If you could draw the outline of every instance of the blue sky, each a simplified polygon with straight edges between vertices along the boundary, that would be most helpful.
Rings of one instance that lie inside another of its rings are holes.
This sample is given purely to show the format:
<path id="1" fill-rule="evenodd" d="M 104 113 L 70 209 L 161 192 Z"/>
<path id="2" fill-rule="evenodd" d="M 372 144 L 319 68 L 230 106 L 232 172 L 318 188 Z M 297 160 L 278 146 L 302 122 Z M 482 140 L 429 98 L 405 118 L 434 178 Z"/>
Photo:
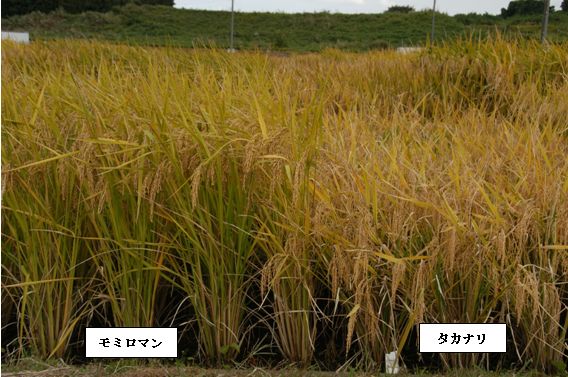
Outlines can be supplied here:
<path id="1" fill-rule="evenodd" d="M 325 11 L 347 13 L 376 13 L 381 12 L 393 5 L 411 5 L 418 9 L 431 8 L 433 1 L 429 0 L 312 0 L 308 1 L 294 0 L 235 0 L 235 8 L 242 11 L 297 12 L 304 12 Z M 501 8 L 507 7 L 509 0 L 437 0 L 437 8 L 441 11 L 451 14 L 472 12 L 498 14 Z M 175 0 L 176 7 L 216 10 L 229 10 L 231 5 L 231 0 Z M 559 9 L 562 0 L 552 0 L 550 4 Z"/>

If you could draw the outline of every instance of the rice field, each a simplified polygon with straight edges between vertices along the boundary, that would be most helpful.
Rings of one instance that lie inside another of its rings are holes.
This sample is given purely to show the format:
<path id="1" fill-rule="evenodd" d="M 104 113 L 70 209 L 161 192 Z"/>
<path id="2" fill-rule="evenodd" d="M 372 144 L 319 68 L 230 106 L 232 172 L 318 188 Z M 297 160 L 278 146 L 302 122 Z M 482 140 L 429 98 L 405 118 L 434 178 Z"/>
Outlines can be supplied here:
<path id="1" fill-rule="evenodd" d="M 389 51 L 353 54 L 329 49 L 321 53 L 280 56 L 251 52 L 232 54 L 220 50 L 132 47 L 89 41 L 54 41 L 20 45 L 2 41 L 2 360 L 26 358 L 82 360 L 84 327 L 158 326 L 180 328 L 179 353 L 203 366 L 240 365 L 290 365 L 328 369 L 383 370 L 384 354 L 397 349 L 403 366 L 444 371 L 473 367 L 518 369 L 531 368 L 550 373 L 561 373 L 568 359 L 568 45 L 494 39 L 480 41 L 468 39 L 404 55 Z M 507 323 L 509 352 L 502 354 L 418 354 L 418 323 Z"/>

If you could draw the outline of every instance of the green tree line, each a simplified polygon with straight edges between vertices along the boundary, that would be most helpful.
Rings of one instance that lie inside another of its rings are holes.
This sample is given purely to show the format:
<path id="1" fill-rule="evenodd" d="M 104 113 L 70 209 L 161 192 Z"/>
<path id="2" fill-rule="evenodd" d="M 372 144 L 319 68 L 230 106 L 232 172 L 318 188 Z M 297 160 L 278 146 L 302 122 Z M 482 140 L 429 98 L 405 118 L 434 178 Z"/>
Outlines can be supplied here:
<path id="1" fill-rule="evenodd" d="M 2 18 L 10 17 L 15 15 L 24 14 L 36 11 L 47 13 L 60 8 L 70 13 L 79 13 L 87 11 L 105 12 L 109 11 L 116 6 L 122 6 L 129 2 L 141 4 L 159 5 L 174 6 L 174 0 L 1 0 L 2 10 Z"/>
<path id="2" fill-rule="evenodd" d="M 523 15 L 530 15 L 539 14 L 544 11 L 544 0 L 516 0 L 509 3 L 507 8 L 501 8 L 501 16 L 505 18 L 514 16 Z M 564 11 L 568 11 L 568 0 L 564 0 L 561 5 L 561 9 Z M 553 13 L 555 11 L 555 7 L 551 5 L 550 9 Z"/>

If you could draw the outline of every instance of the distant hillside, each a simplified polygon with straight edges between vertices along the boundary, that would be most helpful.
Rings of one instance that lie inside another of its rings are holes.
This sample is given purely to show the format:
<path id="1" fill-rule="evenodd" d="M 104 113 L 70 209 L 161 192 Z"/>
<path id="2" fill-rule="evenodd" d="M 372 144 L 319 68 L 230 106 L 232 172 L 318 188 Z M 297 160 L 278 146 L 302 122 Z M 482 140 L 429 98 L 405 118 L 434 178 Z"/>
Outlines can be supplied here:
<path id="1" fill-rule="evenodd" d="M 288 14 L 266 13 L 237 13 L 235 17 L 236 29 L 236 47 L 242 49 L 261 49 L 303 51 L 317 51 L 327 48 L 337 48 L 357 51 L 407 45 L 420 45 L 425 43 L 430 30 L 431 12 L 405 13 L 362 14 L 354 15 L 322 13 Z M 70 14 L 60 11 L 44 14 L 37 12 L 25 15 L 2 19 L 2 30 L 29 30 L 33 39 L 72 38 L 96 38 L 131 43 L 186 46 L 205 43 L 227 48 L 229 42 L 229 12 L 222 12 L 176 9 L 172 7 L 129 4 L 107 13 L 88 12 L 77 14 Z M 439 13 L 436 18 L 437 38 L 444 39 L 465 35 L 473 31 L 484 34 L 498 30 L 506 34 L 517 34 L 527 37 L 538 37 L 541 20 L 539 16 L 503 18 L 489 15 L 458 15 L 453 17 Z M 558 41 L 568 40 L 568 13 L 555 12 L 551 16 L 549 38 Z"/>

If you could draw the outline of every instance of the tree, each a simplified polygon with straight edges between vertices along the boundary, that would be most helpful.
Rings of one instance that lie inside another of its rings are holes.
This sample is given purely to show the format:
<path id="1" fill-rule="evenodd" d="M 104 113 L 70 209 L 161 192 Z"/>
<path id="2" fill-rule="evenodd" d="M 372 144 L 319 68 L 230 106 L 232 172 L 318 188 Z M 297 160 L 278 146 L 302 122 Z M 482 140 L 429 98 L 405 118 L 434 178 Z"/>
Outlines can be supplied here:
<path id="1" fill-rule="evenodd" d="M 158 5 L 169 6 L 174 6 L 174 0 L 130 0 L 130 2 L 132 2 L 136 4 Z"/>
<path id="2" fill-rule="evenodd" d="M 72 13 L 81 13 L 86 11 L 105 12 L 109 11 L 115 6 L 121 6 L 126 4 L 126 0 L 60 0 L 59 2 L 61 7 L 67 12 Z"/>
<path id="3" fill-rule="evenodd" d="M 501 16 L 505 18 L 520 15 L 529 15 L 542 14 L 544 7 L 544 1 L 540 0 L 516 0 L 512 1 L 508 4 L 508 8 L 501 8 Z M 554 7 L 551 7 L 551 11 L 554 11 Z"/>
<path id="4" fill-rule="evenodd" d="M 106 12 L 110 11 L 113 7 L 122 6 L 129 2 L 137 4 L 159 5 L 174 6 L 174 0 L 1 0 L 2 12 L 2 18 L 12 17 L 11 16 L 29 13 L 35 11 L 46 13 L 53 11 L 60 8 L 70 13 L 79 13 L 87 11 Z"/>
<path id="5" fill-rule="evenodd" d="M 561 5 L 561 10 L 565 12 L 568 12 L 568 0 L 564 0 Z"/>
<path id="6" fill-rule="evenodd" d="M 55 10 L 58 6 L 58 0 L 1 0 L 1 4 L 2 12 L 1 17 L 4 18 L 10 17 L 16 15 L 29 13 L 34 11 L 38 11 L 46 13 Z"/>
<path id="7" fill-rule="evenodd" d="M 414 12 L 415 10 L 415 8 L 411 6 L 392 6 L 388 8 L 386 12 L 389 13 L 407 13 Z"/>

